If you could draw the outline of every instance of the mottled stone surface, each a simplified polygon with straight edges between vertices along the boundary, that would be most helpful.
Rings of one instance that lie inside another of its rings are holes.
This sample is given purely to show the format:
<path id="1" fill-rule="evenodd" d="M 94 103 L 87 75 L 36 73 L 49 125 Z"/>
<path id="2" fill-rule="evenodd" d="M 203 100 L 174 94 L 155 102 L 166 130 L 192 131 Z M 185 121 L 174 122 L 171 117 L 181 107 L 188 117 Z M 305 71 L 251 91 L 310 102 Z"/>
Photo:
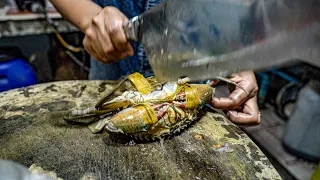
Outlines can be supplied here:
<path id="1" fill-rule="evenodd" d="M 58 177 L 65 179 L 79 179 L 87 177 L 95 177 L 99 179 L 280 179 L 279 175 L 267 158 L 248 136 L 223 116 L 215 112 L 204 112 L 202 117 L 183 132 L 163 141 L 139 142 L 124 138 L 111 136 L 107 133 L 93 134 L 83 125 L 69 125 L 62 118 L 64 114 L 63 112 L 72 108 L 86 107 L 94 105 L 99 98 L 110 90 L 115 83 L 108 81 L 70 81 L 44 84 L 0 93 L 0 145 L 0 158 L 13 160 L 29 167 L 34 163 L 47 171 L 54 171 Z M 231 149 L 230 153 L 214 151 L 212 146 L 216 144 L 224 145 L 228 144 Z M 198 134 L 203 135 L 203 141 L 193 137 Z"/>

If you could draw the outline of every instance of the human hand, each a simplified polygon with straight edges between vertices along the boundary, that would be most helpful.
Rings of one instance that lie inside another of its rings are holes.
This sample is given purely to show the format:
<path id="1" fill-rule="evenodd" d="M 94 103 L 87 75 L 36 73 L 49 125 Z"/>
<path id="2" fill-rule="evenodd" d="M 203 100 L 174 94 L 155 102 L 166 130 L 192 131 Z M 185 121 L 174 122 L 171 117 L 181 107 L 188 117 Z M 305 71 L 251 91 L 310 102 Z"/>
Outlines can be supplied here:
<path id="1" fill-rule="evenodd" d="M 260 124 L 260 114 L 257 103 L 257 97 L 258 87 L 256 79 L 254 73 L 251 71 L 245 71 L 236 74 L 232 74 L 230 79 L 239 85 L 240 87 L 236 87 L 233 89 L 229 89 L 231 93 L 228 98 L 220 98 L 214 97 L 211 103 L 213 107 L 220 109 L 227 110 L 227 115 L 232 122 L 239 124 Z M 215 80 L 211 85 L 218 83 Z M 247 92 L 240 88 L 241 87 L 245 89 Z"/>
<path id="2" fill-rule="evenodd" d="M 127 55 L 132 56 L 134 53 L 133 49 L 130 43 L 128 42 L 123 29 L 123 24 L 128 21 L 127 17 L 116 8 L 114 7 L 108 6 L 98 13 L 92 20 L 91 24 L 85 32 L 85 36 L 83 42 L 84 47 L 87 51 L 92 56 L 99 61 L 106 63 L 112 63 L 124 59 Z"/>

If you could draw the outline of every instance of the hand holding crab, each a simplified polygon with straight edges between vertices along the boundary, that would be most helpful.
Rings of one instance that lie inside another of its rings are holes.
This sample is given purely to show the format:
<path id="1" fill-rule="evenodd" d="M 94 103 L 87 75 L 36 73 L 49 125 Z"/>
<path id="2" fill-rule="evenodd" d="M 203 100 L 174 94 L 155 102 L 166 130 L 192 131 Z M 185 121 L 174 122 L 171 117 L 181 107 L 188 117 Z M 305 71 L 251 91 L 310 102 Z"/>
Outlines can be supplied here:
<path id="1" fill-rule="evenodd" d="M 234 82 L 239 85 L 232 89 L 229 89 L 231 93 L 228 98 L 220 98 L 214 97 L 212 100 L 211 105 L 216 108 L 226 110 L 228 116 L 230 120 L 237 124 L 260 124 L 260 114 L 257 103 L 257 97 L 258 87 L 254 73 L 251 71 L 245 71 L 236 74 L 232 74 L 230 80 Z M 215 85 L 219 81 L 214 81 L 209 85 Z M 247 92 L 243 91 L 240 87 L 246 90 Z"/>

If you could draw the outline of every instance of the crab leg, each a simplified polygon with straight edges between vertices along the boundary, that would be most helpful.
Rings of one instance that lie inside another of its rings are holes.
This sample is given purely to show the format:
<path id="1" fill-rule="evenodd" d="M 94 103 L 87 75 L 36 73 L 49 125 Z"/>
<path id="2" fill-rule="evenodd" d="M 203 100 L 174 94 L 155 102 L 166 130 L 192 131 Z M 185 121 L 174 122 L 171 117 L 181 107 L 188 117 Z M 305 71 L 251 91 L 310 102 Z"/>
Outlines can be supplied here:
<path id="1" fill-rule="evenodd" d="M 102 104 L 109 100 L 109 99 L 114 92 L 121 87 L 121 86 L 128 78 L 128 76 L 126 76 L 116 85 L 117 86 L 113 89 L 106 95 L 102 98 L 96 103 L 95 108 L 98 109 L 100 108 Z"/>
<path id="2" fill-rule="evenodd" d="M 69 112 L 69 115 L 64 117 L 64 118 L 66 121 L 70 121 L 75 122 L 74 120 L 80 119 L 84 119 L 96 117 L 103 115 L 106 115 L 112 111 L 108 110 L 98 110 L 93 107 L 88 108 L 83 110 L 76 109 L 78 110 L 72 110 L 70 114 Z"/>
<path id="3" fill-rule="evenodd" d="M 244 91 L 248 94 L 249 94 L 249 92 L 241 86 L 233 81 L 227 78 L 222 78 L 224 77 L 217 76 L 216 79 L 229 83 L 236 86 L 237 87 L 238 87 Z"/>

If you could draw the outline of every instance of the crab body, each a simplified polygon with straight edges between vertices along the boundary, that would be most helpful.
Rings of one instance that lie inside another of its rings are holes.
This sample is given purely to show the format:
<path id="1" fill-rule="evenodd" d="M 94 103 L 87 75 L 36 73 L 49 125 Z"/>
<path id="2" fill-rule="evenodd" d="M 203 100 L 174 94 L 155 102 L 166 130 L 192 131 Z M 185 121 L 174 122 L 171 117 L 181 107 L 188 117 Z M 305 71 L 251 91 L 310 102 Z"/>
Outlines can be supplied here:
<path id="1" fill-rule="evenodd" d="M 196 96 L 199 103 L 190 106 L 187 100 L 186 92 L 182 91 L 176 95 L 172 100 L 164 100 L 169 96 L 161 96 L 165 94 L 167 95 L 174 94 L 177 89 L 178 85 L 174 86 L 170 92 L 163 90 L 154 92 L 146 95 L 142 95 L 145 101 L 144 102 L 122 110 L 110 118 L 105 127 L 108 132 L 129 134 L 138 137 L 149 137 L 153 138 L 158 137 L 162 137 L 166 135 L 171 135 L 185 127 L 197 118 L 197 114 L 200 109 L 211 100 L 212 96 L 214 93 L 214 89 L 208 85 L 200 84 L 198 85 L 189 85 L 187 86 L 192 87 L 196 90 L 191 94 L 187 95 L 190 96 Z"/>
<path id="2" fill-rule="evenodd" d="M 166 83 L 160 86 L 153 78 L 145 78 L 141 75 L 136 73 L 127 79 L 131 84 L 130 88 L 122 93 L 121 95 L 111 99 L 106 97 L 95 106 L 84 110 L 74 110 L 64 119 L 73 120 L 79 117 L 95 117 L 99 120 L 89 124 L 89 129 L 94 133 L 100 132 L 104 129 L 110 133 L 119 133 L 129 135 L 140 138 L 159 138 L 167 135 L 171 135 L 181 130 L 196 119 L 199 111 L 201 110 L 204 105 L 210 102 L 215 93 L 215 89 L 208 85 L 204 84 L 189 84 L 188 78 L 178 80 L 177 82 L 172 82 Z M 108 97 L 111 97 L 109 93 Z"/>

